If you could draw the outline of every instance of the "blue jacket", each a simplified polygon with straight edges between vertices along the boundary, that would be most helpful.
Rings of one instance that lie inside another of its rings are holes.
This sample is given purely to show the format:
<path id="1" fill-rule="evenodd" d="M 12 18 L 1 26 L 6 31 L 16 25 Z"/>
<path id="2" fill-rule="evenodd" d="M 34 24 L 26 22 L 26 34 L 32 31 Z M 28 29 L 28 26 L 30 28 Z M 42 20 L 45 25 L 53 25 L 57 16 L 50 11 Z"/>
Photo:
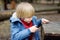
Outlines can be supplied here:
<path id="1" fill-rule="evenodd" d="M 30 37 L 31 32 L 29 28 L 27 29 L 26 29 L 19 18 L 11 16 L 13 17 L 10 18 L 11 30 L 10 28 L 11 32 L 11 40 L 28 40 L 29 35 Z M 41 23 L 41 22 L 40 18 L 38 21 L 37 18 L 38 17 L 34 16 L 32 17 L 32 21 L 34 25 Z M 40 35 L 39 30 L 35 32 L 34 35 L 34 40 L 40 40 Z M 42 24 L 38 25 L 40 26 Z"/>

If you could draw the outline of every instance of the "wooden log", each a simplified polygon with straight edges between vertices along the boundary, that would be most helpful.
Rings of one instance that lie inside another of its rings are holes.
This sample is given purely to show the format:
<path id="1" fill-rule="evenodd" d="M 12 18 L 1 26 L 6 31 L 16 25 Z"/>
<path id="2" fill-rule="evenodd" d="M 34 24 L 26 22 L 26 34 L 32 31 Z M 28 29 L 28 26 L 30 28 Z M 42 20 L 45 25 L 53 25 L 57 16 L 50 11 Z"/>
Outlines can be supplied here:
<path id="1" fill-rule="evenodd" d="M 12 11 L 1 11 L 0 14 L 0 21 L 6 20 L 9 19 L 12 14 Z"/>
<path id="2" fill-rule="evenodd" d="M 36 9 L 36 12 L 43 12 L 52 11 L 56 11 L 60 10 L 60 6 L 58 7 L 54 7 L 48 8 L 50 7 L 46 8 Z"/>

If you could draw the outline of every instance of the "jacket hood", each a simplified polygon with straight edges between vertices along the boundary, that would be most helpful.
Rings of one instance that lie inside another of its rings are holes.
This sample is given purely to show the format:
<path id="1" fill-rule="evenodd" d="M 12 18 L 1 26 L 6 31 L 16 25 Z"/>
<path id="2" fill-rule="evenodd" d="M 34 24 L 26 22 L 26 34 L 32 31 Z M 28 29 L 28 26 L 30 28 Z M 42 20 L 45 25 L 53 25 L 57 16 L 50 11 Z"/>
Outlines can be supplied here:
<path id="1" fill-rule="evenodd" d="M 14 12 L 10 18 L 10 22 L 20 21 L 18 17 L 16 16 L 16 12 Z"/>

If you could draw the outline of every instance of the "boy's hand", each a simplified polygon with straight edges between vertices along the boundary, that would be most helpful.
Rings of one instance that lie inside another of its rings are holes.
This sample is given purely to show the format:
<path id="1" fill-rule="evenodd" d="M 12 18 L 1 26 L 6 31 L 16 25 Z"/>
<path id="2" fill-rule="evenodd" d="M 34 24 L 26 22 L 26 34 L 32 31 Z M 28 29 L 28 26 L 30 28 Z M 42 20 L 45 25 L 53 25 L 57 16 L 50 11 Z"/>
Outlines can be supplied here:
<path id="1" fill-rule="evenodd" d="M 49 23 L 49 20 L 42 18 L 42 23 L 45 24 Z"/>
<path id="2" fill-rule="evenodd" d="M 38 29 L 35 24 L 34 26 L 33 26 L 29 28 L 32 33 L 36 32 Z"/>

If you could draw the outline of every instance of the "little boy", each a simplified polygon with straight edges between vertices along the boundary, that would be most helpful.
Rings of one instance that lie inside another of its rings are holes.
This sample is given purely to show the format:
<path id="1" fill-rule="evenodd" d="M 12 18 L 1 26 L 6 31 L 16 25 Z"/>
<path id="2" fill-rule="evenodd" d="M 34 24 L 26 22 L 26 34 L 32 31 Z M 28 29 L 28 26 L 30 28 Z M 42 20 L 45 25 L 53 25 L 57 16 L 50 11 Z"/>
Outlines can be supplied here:
<path id="1" fill-rule="evenodd" d="M 35 11 L 32 5 L 28 3 L 24 2 L 20 3 L 16 8 L 16 12 L 14 13 L 13 14 L 11 18 L 10 17 L 11 29 L 11 40 L 40 40 L 39 31 L 40 30 L 38 30 L 42 23 L 48 23 L 49 21 L 48 20 L 43 18 L 44 19 L 37 19 L 36 15 L 35 17 L 34 15 Z"/>

